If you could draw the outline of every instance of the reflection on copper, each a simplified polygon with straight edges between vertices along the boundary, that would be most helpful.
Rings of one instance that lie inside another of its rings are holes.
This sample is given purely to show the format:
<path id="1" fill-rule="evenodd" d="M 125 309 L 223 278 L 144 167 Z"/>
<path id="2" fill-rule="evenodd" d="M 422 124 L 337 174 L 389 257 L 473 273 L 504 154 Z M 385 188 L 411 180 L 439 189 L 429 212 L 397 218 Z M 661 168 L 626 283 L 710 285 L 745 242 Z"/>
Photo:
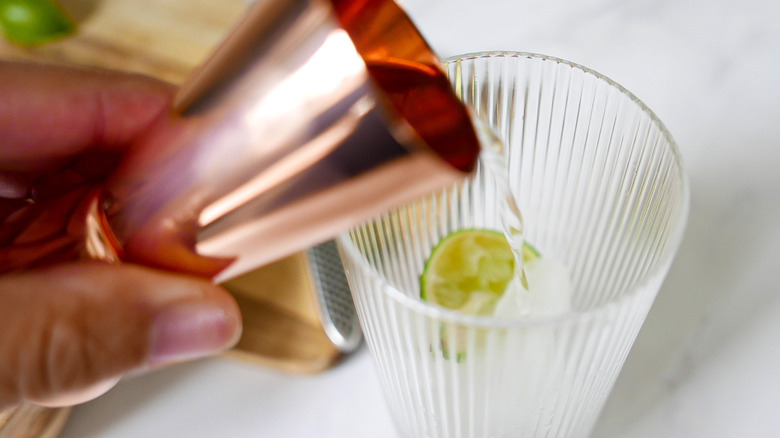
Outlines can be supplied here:
<path id="1" fill-rule="evenodd" d="M 441 67 L 441 63 L 409 18 L 395 2 L 383 0 L 330 0 L 342 25 L 351 36 L 356 48 L 366 62 L 369 73 L 384 93 L 395 113 L 409 124 L 425 143 L 454 167 L 464 171 L 473 171 L 479 152 L 479 144 L 468 112 L 458 99 Z"/>
<path id="2" fill-rule="evenodd" d="M 274 188 L 289 180 L 290 175 L 301 173 L 328 155 L 337 146 L 350 136 L 361 118 L 370 110 L 372 105 L 365 98 L 353 107 L 352 116 L 343 117 L 311 141 L 308 147 L 294 152 L 286 156 L 227 195 L 213 202 L 204 208 L 199 217 L 200 226 L 206 226 L 231 213 L 264 193 L 269 193 Z"/>
<path id="3" fill-rule="evenodd" d="M 89 252 L 108 259 L 115 257 L 160 268 L 209 276 L 233 262 L 218 278 L 222 280 L 326 240 L 361 221 L 461 179 L 474 169 L 480 147 L 466 107 L 458 101 L 435 56 L 403 11 L 391 0 L 265 0 L 256 2 L 236 28 L 178 92 L 168 113 L 132 147 L 103 186 L 101 202 L 91 202 L 83 191 L 48 192 L 52 196 L 27 206 L 14 200 L 0 204 L 4 222 L 0 232 L 0 261 L 15 268 L 57 262 L 84 254 L 88 224 Z M 101 181 L 90 182 L 89 188 L 100 188 Z M 106 205 L 106 210 L 85 207 Z M 36 245 L 13 246 L 30 241 Z"/>
<path id="4" fill-rule="evenodd" d="M 376 216 L 397 206 L 443 187 L 451 186 L 460 179 L 455 172 L 443 172 L 440 160 L 431 155 L 417 154 L 399 159 L 374 171 L 352 179 L 336 187 L 331 187 L 319 192 L 317 196 L 291 205 L 254 220 L 244 222 L 214 237 L 201 240 L 196 247 L 203 254 L 228 255 L 238 252 L 245 254 L 214 278 L 217 282 L 229 279 L 276 260 L 289 253 L 289 247 L 296 252 L 311 247 L 311 242 L 321 242 L 332 236 L 334 229 L 343 230 L 356 225 L 356 219 Z M 398 185 L 399 178 L 405 178 L 408 183 Z M 344 211 L 354 212 L 345 216 Z M 258 247 L 262 247 L 264 251 L 257 251 Z"/>

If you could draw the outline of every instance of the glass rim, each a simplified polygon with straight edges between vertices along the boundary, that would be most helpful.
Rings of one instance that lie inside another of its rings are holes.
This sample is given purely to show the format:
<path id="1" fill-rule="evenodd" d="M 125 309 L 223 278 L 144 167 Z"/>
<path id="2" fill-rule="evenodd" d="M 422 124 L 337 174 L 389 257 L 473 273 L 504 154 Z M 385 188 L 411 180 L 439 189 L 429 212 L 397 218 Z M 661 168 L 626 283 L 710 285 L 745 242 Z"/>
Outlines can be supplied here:
<path id="1" fill-rule="evenodd" d="M 470 315 L 421 301 L 406 294 L 393 285 L 373 267 L 368 262 L 360 253 L 349 236 L 349 232 L 343 233 L 338 239 L 341 256 L 350 258 L 371 280 L 382 284 L 384 290 L 378 293 L 388 294 L 392 299 L 415 312 L 434 319 L 451 323 L 487 328 L 521 328 L 534 326 L 553 325 L 587 321 L 620 306 L 622 302 L 633 298 L 653 280 L 660 276 L 665 276 L 682 242 L 688 219 L 690 204 L 690 193 L 689 180 L 684 168 L 683 161 L 677 145 L 668 129 L 652 110 L 642 101 L 619 83 L 585 66 L 556 57 L 528 52 L 500 51 L 482 51 L 453 56 L 442 60 L 445 66 L 454 62 L 484 58 L 526 58 L 552 62 L 577 69 L 602 81 L 630 99 L 643 112 L 649 117 L 651 122 L 659 128 L 677 164 L 677 173 L 680 178 L 682 190 L 682 203 L 678 225 L 669 237 L 668 246 L 650 269 L 624 293 L 595 307 L 584 310 L 572 310 L 558 314 L 546 316 L 531 316 L 501 317 Z"/>

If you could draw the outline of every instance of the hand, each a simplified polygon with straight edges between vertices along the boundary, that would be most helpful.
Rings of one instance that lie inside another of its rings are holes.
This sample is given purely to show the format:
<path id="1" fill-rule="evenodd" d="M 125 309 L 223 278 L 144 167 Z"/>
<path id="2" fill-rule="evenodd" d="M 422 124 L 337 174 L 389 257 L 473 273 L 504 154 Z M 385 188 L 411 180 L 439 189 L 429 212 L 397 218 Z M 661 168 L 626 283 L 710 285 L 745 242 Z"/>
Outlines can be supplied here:
<path id="1" fill-rule="evenodd" d="M 49 405 L 65 405 L 79 403 L 100 395 L 111 387 L 126 373 L 219 352 L 233 345 L 240 335 L 240 314 L 232 297 L 223 289 L 206 280 L 129 265 L 109 265 L 97 262 L 74 262 L 0 276 L 0 409 L 26 401 Z M 94 170 L 109 169 L 117 156 L 165 109 L 171 96 L 170 86 L 145 77 L 60 67 L 0 62 L 0 198 L 19 200 L 27 196 L 33 184 L 49 175 L 57 175 L 77 157 L 89 156 Z"/>

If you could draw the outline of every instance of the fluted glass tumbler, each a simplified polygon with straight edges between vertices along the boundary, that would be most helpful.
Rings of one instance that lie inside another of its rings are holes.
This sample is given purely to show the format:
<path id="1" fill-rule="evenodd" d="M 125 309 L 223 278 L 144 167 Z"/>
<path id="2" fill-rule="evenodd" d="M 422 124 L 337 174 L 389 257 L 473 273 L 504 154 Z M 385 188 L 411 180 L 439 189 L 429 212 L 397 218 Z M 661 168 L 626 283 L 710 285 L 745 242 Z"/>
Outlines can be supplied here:
<path id="1" fill-rule="evenodd" d="M 439 239 L 462 228 L 501 228 L 506 220 L 500 180 L 481 166 L 476 176 L 461 185 L 396 210 L 340 236 L 339 243 L 361 323 L 399 436 L 416 438 L 557 437 L 584 437 L 588 436 L 680 244 L 688 212 L 688 186 L 674 141 L 657 117 L 632 94 L 605 77 L 579 65 L 540 55 L 500 52 L 462 56 L 448 60 L 445 67 L 457 92 L 506 144 L 508 184 L 524 217 L 524 235 L 544 256 L 557 259 L 569 268 L 571 292 L 565 311 L 498 318 L 463 314 L 420 301 L 420 279 L 426 260 Z"/>

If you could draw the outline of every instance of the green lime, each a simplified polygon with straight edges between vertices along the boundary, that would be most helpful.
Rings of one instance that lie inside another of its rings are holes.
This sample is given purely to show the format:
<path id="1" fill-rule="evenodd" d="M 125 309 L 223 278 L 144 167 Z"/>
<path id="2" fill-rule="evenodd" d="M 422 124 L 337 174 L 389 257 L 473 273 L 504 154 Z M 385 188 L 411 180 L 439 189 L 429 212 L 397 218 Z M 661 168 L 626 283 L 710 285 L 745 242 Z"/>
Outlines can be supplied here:
<path id="1" fill-rule="evenodd" d="M 51 0 L 0 0 L 0 28 L 3 34 L 9 41 L 26 46 L 36 45 L 52 41 L 68 35 L 74 31 L 75 25 L 72 21 L 56 3 Z"/>
<path id="2" fill-rule="evenodd" d="M 541 258 L 541 255 L 537 249 L 530 244 L 524 241 L 523 246 L 523 259 L 526 264 L 534 260 Z"/>
<path id="3" fill-rule="evenodd" d="M 426 301 L 469 314 L 484 315 L 490 314 L 515 274 L 514 258 L 512 249 L 504 234 L 493 230 L 473 229 L 457 230 L 443 238 L 432 251 L 421 276 L 421 298 Z M 524 244 L 523 251 L 524 262 L 527 263 L 540 257 L 539 252 L 529 244 Z"/>

